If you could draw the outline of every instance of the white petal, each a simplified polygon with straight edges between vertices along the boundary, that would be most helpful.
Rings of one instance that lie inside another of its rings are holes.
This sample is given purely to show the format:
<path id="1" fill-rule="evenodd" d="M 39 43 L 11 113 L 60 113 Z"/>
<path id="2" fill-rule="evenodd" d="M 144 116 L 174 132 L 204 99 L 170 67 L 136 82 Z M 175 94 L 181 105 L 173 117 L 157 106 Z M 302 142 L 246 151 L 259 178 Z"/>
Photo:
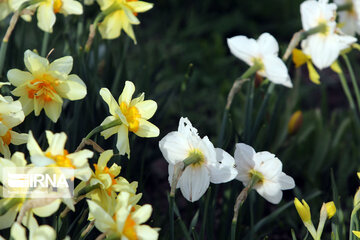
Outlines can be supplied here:
<path id="1" fill-rule="evenodd" d="M 295 182 L 293 178 L 289 176 L 284 173 L 281 173 L 278 179 L 278 181 L 280 184 L 282 190 L 284 190 L 293 189 L 295 186 Z"/>
<path id="2" fill-rule="evenodd" d="M 268 77 L 270 81 L 271 81 L 277 84 L 281 84 L 287 87 L 291 87 L 293 86 L 289 76 L 287 68 L 285 64 L 279 57 L 271 55 L 270 55 L 263 57 L 263 62 L 265 70 L 266 77 Z"/>
<path id="3" fill-rule="evenodd" d="M 62 0 L 63 4 L 62 6 L 62 10 L 61 11 L 66 14 L 70 14 L 79 15 L 83 14 L 83 8 L 80 2 L 71 0 Z"/>
<path id="4" fill-rule="evenodd" d="M 257 40 L 258 45 L 259 47 L 259 51 L 263 56 L 268 55 L 273 55 L 277 56 L 278 54 L 279 48 L 278 44 L 276 40 L 271 34 L 267 33 L 264 33 L 260 35 L 260 36 Z"/>
<path id="5" fill-rule="evenodd" d="M 252 60 L 254 57 L 258 57 L 259 51 L 258 46 L 256 40 L 247 38 L 248 37 L 242 36 L 234 36 L 236 37 L 228 38 L 227 41 L 228 47 L 229 47 L 232 54 L 249 65 L 253 65 Z"/>
<path id="6" fill-rule="evenodd" d="M 256 186 L 255 188 L 258 193 L 268 201 L 269 201 L 270 203 L 277 204 L 281 201 L 283 195 L 281 190 L 280 189 L 280 185 L 277 183 L 272 182 L 268 181 L 265 181 L 262 185 L 262 186 L 258 188 Z"/>
<path id="7" fill-rule="evenodd" d="M 183 173 L 179 180 L 179 183 L 181 191 L 184 197 L 189 201 L 194 202 L 200 199 L 200 198 L 206 191 L 209 186 L 210 182 L 210 178 L 208 169 L 204 166 L 200 166 L 194 167 L 192 166 L 188 166 Z"/>
<path id="8" fill-rule="evenodd" d="M 108 104 L 109 108 L 109 111 L 111 115 L 116 115 L 116 109 L 120 108 L 119 107 L 119 106 L 114 98 L 110 92 L 107 88 L 101 88 L 100 93 L 100 94 L 104 101 Z"/>
<path id="9" fill-rule="evenodd" d="M 34 137 L 31 131 L 29 131 L 29 135 L 27 144 L 27 148 L 31 156 L 36 155 L 41 155 L 42 157 L 43 153 L 43 152 L 34 138 Z"/>
<path id="10" fill-rule="evenodd" d="M 188 157 L 188 152 L 190 148 L 189 144 L 183 136 L 183 135 L 178 132 L 173 131 L 173 132 L 168 133 L 165 137 L 160 140 L 159 145 L 160 150 L 162 153 L 165 159 L 170 163 L 174 165 L 178 162 L 182 161 L 186 158 Z"/>
<path id="11" fill-rule="evenodd" d="M 238 173 L 234 166 L 235 164 L 234 158 L 229 154 L 223 150 L 219 148 L 216 148 L 216 156 L 218 163 L 208 165 L 208 169 L 210 170 L 210 181 L 215 184 L 228 182 L 232 180 L 236 177 Z"/>
<path id="12" fill-rule="evenodd" d="M 58 210 L 61 203 L 61 200 L 59 199 L 54 199 L 54 201 L 47 205 L 42 207 L 34 208 L 31 210 L 33 211 L 35 215 L 42 217 L 48 217 L 55 213 Z"/>
<path id="13" fill-rule="evenodd" d="M 56 156 L 57 155 L 63 155 L 64 151 L 64 149 L 67 138 L 66 134 L 63 132 L 60 133 L 58 133 L 54 134 L 53 138 L 50 143 L 49 141 L 49 146 L 48 151 L 50 151 L 52 155 Z"/>
<path id="14" fill-rule="evenodd" d="M 157 240 L 159 235 L 157 231 L 154 229 L 146 225 L 141 225 L 139 226 L 135 226 L 136 234 L 139 240 Z"/>
<path id="15" fill-rule="evenodd" d="M 142 206 L 141 207 L 131 214 L 132 219 L 138 224 L 141 224 L 145 222 L 150 218 L 152 211 L 152 206 L 148 204 L 146 204 Z"/>
<path id="16" fill-rule="evenodd" d="M 25 228 L 20 225 L 19 223 L 15 222 L 11 228 L 10 234 L 13 239 L 18 240 L 22 240 L 27 239 L 26 236 L 26 232 Z"/>
<path id="17" fill-rule="evenodd" d="M 237 145 L 236 143 L 235 155 L 234 153 L 236 167 L 238 170 L 243 169 L 244 169 L 247 171 L 251 169 L 255 166 L 255 161 L 254 163 L 253 157 L 255 154 L 256 153 L 254 149 L 250 146 L 242 143 L 238 143 Z"/>

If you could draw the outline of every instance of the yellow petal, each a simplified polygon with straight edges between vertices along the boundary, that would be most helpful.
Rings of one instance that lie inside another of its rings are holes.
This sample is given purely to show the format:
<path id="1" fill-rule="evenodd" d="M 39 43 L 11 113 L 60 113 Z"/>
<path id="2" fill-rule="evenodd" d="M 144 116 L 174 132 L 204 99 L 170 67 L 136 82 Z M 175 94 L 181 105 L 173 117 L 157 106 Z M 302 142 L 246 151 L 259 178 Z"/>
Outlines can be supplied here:
<path id="1" fill-rule="evenodd" d="M 146 2 L 142 1 L 130 1 L 132 2 L 128 2 L 127 5 L 129 5 L 131 7 L 134 12 L 145 12 L 151 9 L 152 7 L 153 9 L 153 4 L 151 3 Z"/>
<path id="2" fill-rule="evenodd" d="M 141 118 L 146 119 L 146 120 L 151 118 L 153 116 L 157 109 L 157 104 L 155 101 L 151 100 L 145 100 L 147 101 L 143 101 L 136 104 L 135 106 L 138 110 L 140 115 L 141 115 Z"/>
<path id="3" fill-rule="evenodd" d="M 301 50 L 295 48 L 292 52 L 292 59 L 295 64 L 296 69 L 297 68 L 301 66 L 306 63 L 309 59 Z"/>
<path id="4" fill-rule="evenodd" d="M 107 39 L 114 39 L 120 36 L 120 34 L 122 27 L 122 23 L 120 15 L 120 11 L 116 11 L 106 16 L 104 20 L 100 23 L 98 28 L 102 38 Z"/>
<path id="5" fill-rule="evenodd" d="M 340 74 L 341 72 L 342 74 L 342 70 L 339 65 L 337 61 L 335 61 L 330 67 L 333 71 Z"/>
<path id="6" fill-rule="evenodd" d="M 119 105 L 123 102 L 125 102 L 128 107 L 130 103 L 133 95 L 135 91 L 135 85 L 130 81 L 126 81 L 125 84 L 124 88 L 121 94 L 118 99 Z"/>
<path id="7" fill-rule="evenodd" d="M 320 77 L 316 70 L 315 69 L 313 65 L 309 60 L 307 63 L 307 65 L 309 73 L 309 77 L 312 82 L 316 84 L 320 84 L 320 80 L 319 82 Z"/>
<path id="8" fill-rule="evenodd" d="M 355 231 L 353 230 L 352 232 L 356 237 L 360 238 L 360 231 Z"/>
<path id="9" fill-rule="evenodd" d="M 40 3 L 40 6 L 39 6 L 37 11 L 38 27 L 42 30 L 46 32 L 52 33 L 53 29 L 52 28 L 55 23 L 56 19 L 55 13 L 54 13 L 52 5 L 46 2 L 42 3 Z"/>
<path id="10" fill-rule="evenodd" d="M 146 120 L 142 119 L 139 119 L 139 129 L 134 133 L 137 135 L 141 137 L 146 137 L 148 138 L 155 137 L 159 136 L 160 131 L 159 130 L 155 125 L 151 123 Z"/>

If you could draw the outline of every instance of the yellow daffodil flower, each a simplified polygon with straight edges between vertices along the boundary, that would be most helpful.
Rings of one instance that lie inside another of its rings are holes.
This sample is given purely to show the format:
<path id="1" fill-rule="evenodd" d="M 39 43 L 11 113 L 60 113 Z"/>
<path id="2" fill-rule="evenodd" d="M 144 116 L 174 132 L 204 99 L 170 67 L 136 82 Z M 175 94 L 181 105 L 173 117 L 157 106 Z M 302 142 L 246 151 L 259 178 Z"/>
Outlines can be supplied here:
<path id="1" fill-rule="evenodd" d="M 87 149 L 79 151 L 74 153 L 70 153 L 64 148 L 67 137 L 64 132 L 54 134 L 50 131 L 46 131 L 46 135 L 49 145 L 49 146 L 45 152 L 43 152 L 34 138 L 32 133 L 30 130 L 29 134 L 29 138 L 27 143 L 27 147 L 30 153 L 31 161 L 35 166 L 42 167 L 48 166 L 53 167 L 70 168 L 74 170 L 75 177 L 81 180 L 86 181 L 90 178 L 91 174 L 91 170 L 88 163 L 88 158 L 91 158 L 93 156 L 93 152 Z"/>
<path id="2" fill-rule="evenodd" d="M 128 135 L 128 131 L 135 133 L 137 136 L 150 138 L 151 137 L 157 137 L 159 134 L 159 129 L 151 123 L 146 120 L 150 119 L 153 116 L 157 108 L 156 102 L 152 100 L 144 100 L 144 92 L 138 97 L 132 100 L 132 97 L 135 91 L 135 87 L 133 83 L 129 81 L 126 81 L 125 86 L 117 102 L 107 88 L 103 88 L 100 90 L 100 94 L 109 107 L 109 111 L 111 115 L 104 120 L 101 125 L 107 124 L 115 120 L 121 120 L 122 124 L 108 129 L 101 132 L 101 134 L 106 139 L 117 133 L 118 135 L 116 146 L 121 155 L 127 154 L 130 159 L 130 151 Z"/>
<path id="3" fill-rule="evenodd" d="M 68 56 L 58 59 L 49 64 L 48 60 L 29 50 L 26 50 L 24 58 L 25 66 L 29 72 L 16 69 L 12 69 L 8 71 L 7 76 L 10 82 L 16 87 L 12 92 L 13 95 L 20 97 L 19 101 L 21 102 L 25 115 L 27 115 L 34 110 L 36 116 L 38 116 L 43 108 L 44 108 L 46 114 L 53 122 L 57 122 L 62 110 L 63 97 L 70 100 L 78 100 L 84 98 L 87 92 L 84 82 L 75 74 L 70 74 L 73 64 L 73 58 Z"/>
<path id="4" fill-rule="evenodd" d="M 136 17 L 138 13 L 145 12 L 149 10 L 153 7 L 153 4 L 142 1 L 134 0 L 97 0 L 100 6 L 102 11 L 108 11 L 110 8 L 115 10 L 110 11 L 110 12 L 99 25 L 99 30 L 102 38 L 107 39 L 114 39 L 120 36 L 121 30 L 123 29 L 127 35 L 131 37 L 136 44 L 136 40 L 132 25 L 140 24 L 140 20 Z"/>
<path id="5" fill-rule="evenodd" d="M 20 102 L 19 101 L 15 101 L 9 96 L 4 97 L 0 95 L 0 153 L 4 155 L 5 158 L 10 158 L 11 155 L 9 147 L 9 143 L 17 145 L 27 143 L 27 134 L 20 134 L 12 130 L 12 128 L 17 126 L 24 121 L 25 116 Z"/>
<path id="6" fill-rule="evenodd" d="M 130 194 L 126 192 L 121 192 L 118 196 L 113 206 L 115 206 L 111 212 L 107 212 L 96 203 L 90 200 L 87 200 L 90 212 L 90 213 L 95 219 L 95 227 L 100 231 L 106 233 L 107 236 L 116 237 L 122 239 L 127 239 L 132 240 L 141 239 L 154 240 L 158 239 L 158 234 L 157 229 L 154 229 L 147 225 L 142 224 L 149 219 L 151 215 L 152 209 L 151 205 L 147 204 L 137 208 L 130 204 L 129 203 Z"/>
<path id="7" fill-rule="evenodd" d="M 326 203 L 325 205 L 327 212 L 328 219 L 330 219 L 335 215 L 336 211 L 336 207 L 333 201 Z"/>

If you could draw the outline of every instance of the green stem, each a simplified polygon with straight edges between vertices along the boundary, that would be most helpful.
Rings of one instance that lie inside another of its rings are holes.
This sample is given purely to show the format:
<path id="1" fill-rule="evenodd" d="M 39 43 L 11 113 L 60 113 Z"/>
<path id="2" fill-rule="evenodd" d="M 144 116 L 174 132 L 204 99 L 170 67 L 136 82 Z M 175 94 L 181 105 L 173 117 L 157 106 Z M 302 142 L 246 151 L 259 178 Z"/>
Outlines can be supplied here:
<path id="1" fill-rule="evenodd" d="M 93 129 L 85 138 L 86 139 L 90 139 L 93 135 L 105 130 L 122 124 L 121 120 L 119 119 L 117 119 L 107 124 L 103 125 L 101 125 Z"/>
<path id="2" fill-rule="evenodd" d="M 343 73 L 343 71 L 340 72 L 342 73 L 338 73 L 339 78 L 345 94 L 349 103 L 350 108 L 355 111 L 356 111 L 354 102 L 352 98 L 350 90 L 345 77 Z M 340 69 L 341 67 L 339 63 Z"/>
<path id="3" fill-rule="evenodd" d="M 301 31 L 300 41 L 307 38 L 308 36 L 319 33 L 324 32 L 326 32 L 327 28 L 327 25 L 325 24 L 319 24 L 319 25 L 306 31 L 302 32 Z"/>
<path id="4" fill-rule="evenodd" d="M 2 75 L 2 73 L 4 65 L 5 59 L 8 43 L 7 41 L 2 41 L 0 49 L 0 78 Z"/>
<path id="5" fill-rule="evenodd" d="M 88 185 L 81 189 L 80 189 L 78 193 L 75 197 L 78 197 L 86 194 L 94 190 L 99 188 L 100 186 L 99 182 L 98 184 L 92 185 Z"/>
<path id="6" fill-rule="evenodd" d="M 203 240 L 205 235 L 206 225 L 208 218 L 207 220 L 207 216 L 208 208 L 211 196 L 211 188 L 209 188 L 206 196 L 205 204 L 204 209 L 204 213 L 202 225 L 200 236 L 200 240 Z"/>
<path id="7" fill-rule="evenodd" d="M 47 51 L 49 40 L 50 33 L 48 32 L 44 32 L 43 41 L 42 40 L 41 55 L 42 57 L 46 57 Z"/>
<path id="8" fill-rule="evenodd" d="M 355 92 L 357 102 L 359 110 L 360 112 L 360 93 L 359 89 L 354 72 L 350 62 L 348 58 L 344 53 L 342 56 L 345 61 L 347 67 L 350 74 L 350 76 Z"/>
<path id="9" fill-rule="evenodd" d="M 275 85 L 272 81 L 268 87 L 266 94 L 262 102 L 262 104 L 256 118 L 252 134 L 250 140 L 250 145 L 252 141 L 253 141 L 257 134 L 261 123 L 263 119 L 265 112 L 266 107 L 270 96 L 272 93 L 274 89 Z"/>
<path id="10" fill-rule="evenodd" d="M 357 211 L 360 209 L 360 204 L 357 204 L 354 208 L 351 213 L 350 223 L 349 234 L 349 240 L 352 240 L 353 238 L 353 233 L 352 233 L 354 226 L 354 222 L 355 222 L 354 218 L 356 218 Z"/>
<path id="11" fill-rule="evenodd" d="M 250 81 L 249 83 L 247 95 L 245 115 L 245 121 L 244 138 L 244 142 L 249 144 L 251 132 L 251 127 L 253 106 L 254 92 L 254 81 Z"/>

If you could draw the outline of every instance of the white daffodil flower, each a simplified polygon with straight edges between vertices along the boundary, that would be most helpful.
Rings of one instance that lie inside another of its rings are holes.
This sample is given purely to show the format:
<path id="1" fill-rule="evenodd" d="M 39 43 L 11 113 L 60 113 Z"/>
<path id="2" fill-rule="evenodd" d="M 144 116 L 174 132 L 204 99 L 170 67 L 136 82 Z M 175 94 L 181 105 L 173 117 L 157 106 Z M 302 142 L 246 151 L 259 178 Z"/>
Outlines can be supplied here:
<path id="1" fill-rule="evenodd" d="M 26 237 L 26 229 L 18 223 L 16 221 L 12 226 L 10 232 L 11 238 L 15 240 L 27 240 L 25 239 L 34 240 L 55 240 L 56 238 L 56 234 L 55 230 L 51 227 L 47 225 L 42 225 L 33 230 L 29 232 L 29 238 Z"/>
<path id="2" fill-rule="evenodd" d="M 323 25 L 323 30 L 309 36 L 304 40 L 302 41 L 301 45 L 304 53 L 310 56 L 315 66 L 320 69 L 329 67 L 338 57 L 341 51 L 347 48 L 352 44 L 356 42 L 356 38 L 342 34 L 340 30 L 336 26 L 336 5 L 333 3 L 328 4 L 328 0 L 321 0 L 317 1 L 313 0 L 308 0 L 303 2 L 300 7 L 303 30 L 306 31 Z"/>
<path id="3" fill-rule="evenodd" d="M 253 187 L 258 193 L 268 201 L 273 204 L 277 204 L 281 201 L 282 197 L 282 190 L 286 190 L 291 189 L 295 187 L 295 183 L 292 177 L 289 176 L 282 172 L 282 164 L 280 160 L 273 154 L 267 151 L 261 152 L 256 153 L 254 149 L 251 146 L 241 143 L 236 144 L 235 157 L 236 169 L 238 170 L 238 174 L 236 178 L 240 181 L 246 186 L 250 183 L 253 175 L 256 175 L 260 180 Z"/>
<path id="4" fill-rule="evenodd" d="M 207 136 L 200 138 L 197 129 L 195 129 L 187 118 L 180 118 L 178 130 L 168 133 L 159 143 L 160 149 L 164 157 L 169 163 L 169 181 L 171 184 L 175 164 L 184 160 L 190 156 L 196 155 L 201 160 L 186 167 L 177 184 L 177 188 L 180 188 L 183 195 L 186 199 L 192 202 L 199 200 L 201 196 L 205 193 L 211 182 L 216 184 L 228 182 L 236 178 L 237 172 L 234 166 L 234 161 L 233 157 L 223 150 L 219 148 L 214 148 L 213 144 L 210 142 Z"/>
<path id="5" fill-rule="evenodd" d="M 264 77 L 266 77 L 271 81 L 277 84 L 280 84 L 290 88 L 293 86 L 289 76 L 287 68 L 283 61 L 278 57 L 279 48 L 278 44 L 276 40 L 273 36 L 268 33 L 263 33 L 257 40 L 253 39 L 250 39 L 245 36 L 237 36 L 227 39 L 228 45 L 232 54 L 249 65 L 252 66 L 256 64 L 260 65 L 260 70 L 257 71 L 258 74 Z"/>
<path id="6" fill-rule="evenodd" d="M 334 2 L 338 7 L 343 6 L 349 5 L 351 7 L 347 10 L 341 11 L 338 12 L 339 16 L 339 22 L 341 26 L 341 30 L 346 34 L 353 36 L 357 33 L 359 34 L 360 32 L 360 0 L 334 0 Z"/>

